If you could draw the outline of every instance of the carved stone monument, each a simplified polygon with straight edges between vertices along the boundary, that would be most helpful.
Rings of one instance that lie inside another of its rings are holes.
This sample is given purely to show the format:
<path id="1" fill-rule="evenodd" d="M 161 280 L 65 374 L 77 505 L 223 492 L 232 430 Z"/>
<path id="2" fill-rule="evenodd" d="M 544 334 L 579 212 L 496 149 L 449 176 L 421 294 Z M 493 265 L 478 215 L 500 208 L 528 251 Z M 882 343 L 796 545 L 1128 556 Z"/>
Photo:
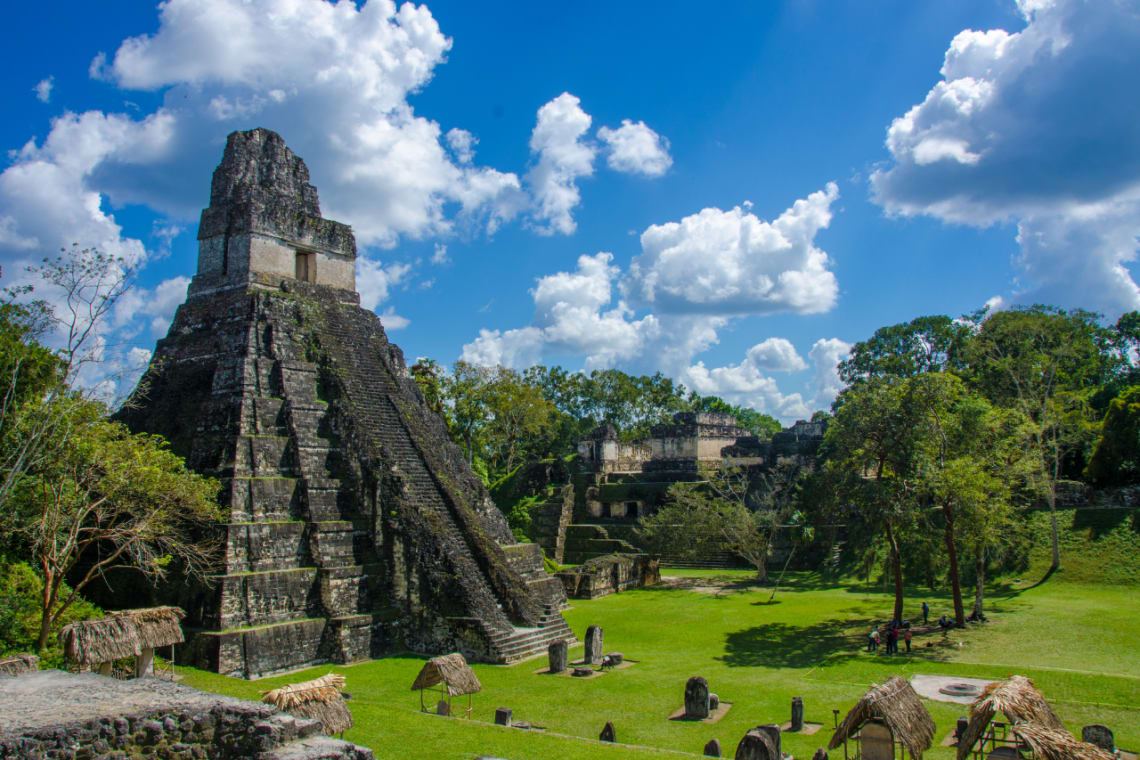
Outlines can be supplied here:
<path id="1" fill-rule="evenodd" d="M 739 743 L 734 756 L 735 760 L 782 760 L 779 735 L 779 728 L 774 726 L 758 726 L 747 733 Z M 770 729 L 775 729 L 774 735 Z"/>
<path id="2" fill-rule="evenodd" d="M 1086 725 L 1082 728 L 1081 737 L 1083 742 L 1094 745 L 1111 753 L 1115 752 L 1114 735 L 1110 729 L 1101 724 Z"/>
<path id="3" fill-rule="evenodd" d="M 497 725 L 510 726 L 511 724 L 513 713 L 512 709 L 500 707 L 496 709 L 494 717 L 494 723 Z"/>
<path id="4" fill-rule="evenodd" d="M 517 545 L 504 519 L 408 373 L 401 350 L 389 341 L 377 315 L 360 307 L 355 287 L 356 244 L 350 227 L 324 218 L 305 164 L 270 130 L 231 133 L 200 222 L 197 272 L 165 338 L 159 341 L 142 385 L 118 417 L 134 431 L 162 434 L 193 471 L 218 478 L 224 512 L 222 567 L 211 587 L 175 583 L 149 601 L 176 603 L 188 612 L 184 624 L 194 635 L 184 650 L 185 663 L 229 675 L 252 677 L 323 663 L 358 661 L 403 648 L 432 653 L 461 652 L 469 659 L 509 663 L 543 651 L 550 640 L 574 638 L 558 610 L 565 597 L 560 581 L 544 576 L 538 545 Z"/>
<path id="5" fill-rule="evenodd" d="M 696 675 L 687 681 L 684 694 L 684 701 L 685 717 L 691 719 L 704 719 L 709 717 L 710 711 L 710 695 L 708 683 L 705 678 Z"/>
<path id="6" fill-rule="evenodd" d="M 610 742 L 616 742 L 615 734 L 615 730 L 612 722 L 607 722 L 603 728 L 599 736 L 599 741 Z"/>
<path id="7" fill-rule="evenodd" d="M 821 747 L 814 752 L 812 756 L 812 760 L 828 760 L 828 754 L 826 750 Z"/>
<path id="8" fill-rule="evenodd" d="M 566 670 L 568 657 L 568 643 L 564 640 L 560 640 L 551 643 L 548 647 L 548 672 L 553 673 L 560 673 Z"/>
<path id="9" fill-rule="evenodd" d="M 705 746 L 703 750 L 703 754 L 704 756 L 720 758 L 722 755 L 721 745 L 719 740 L 714 738 L 709 741 Z"/>
<path id="10" fill-rule="evenodd" d="M 797 696 L 792 698 L 791 707 L 790 731 L 798 732 L 804 729 L 804 710 L 802 698 Z"/>
<path id="11" fill-rule="evenodd" d="M 596 664 L 601 662 L 603 655 L 603 630 L 600 626 L 592 625 L 587 628 L 585 643 L 585 654 L 584 658 L 585 662 L 592 664 Z"/>

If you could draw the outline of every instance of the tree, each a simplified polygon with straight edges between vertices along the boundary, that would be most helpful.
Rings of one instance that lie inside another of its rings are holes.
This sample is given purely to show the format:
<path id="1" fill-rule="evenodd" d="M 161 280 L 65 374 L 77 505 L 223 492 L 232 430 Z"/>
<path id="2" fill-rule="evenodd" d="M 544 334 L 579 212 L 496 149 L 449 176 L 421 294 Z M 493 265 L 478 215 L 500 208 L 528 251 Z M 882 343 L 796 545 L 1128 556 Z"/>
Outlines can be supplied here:
<path id="1" fill-rule="evenodd" d="M 0 528 L 22 550 L 42 578 L 41 616 L 37 647 L 43 650 L 53 627 L 79 598 L 84 588 L 113 569 L 135 569 L 153 581 L 164 579 L 172 565 L 188 576 L 204 578 L 215 565 L 219 543 L 207 535 L 223 516 L 214 499 L 220 484 L 190 472 L 159 436 L 132 435 L 123 425 L 105 420 L 100 406 L 90 403 L 70 407 L 72 433 L 64 441 L 54 440 L 51 462 L 24 476 L 13 498 L 12 509 L 0 515 Z M 73 578 L 69 591 L 64 583 L 67 578 Z"/>
<path id="2" fill-rule="evenodd" d="M 881 532 L 887 544 L 895 594 L 893 618 L 902 619 L 904 591 L 900 543 L 905 532 L 914 525 L 918 494 L 915 468 L 918 449 L 913 438 L 921 426 L 920 407 L 905 402 L 905 388 L 900 380 L 879 376 L 854 385 L 843 391 L 824 438 L 824 482 L 831 493 L 833 507 L 845 511 L 844 517 L 864 521 L 876 532 Z"/>
<path id="3" fill-rule="evenodd" d="M 481 445 L 480 438 L 490 415 L 487 405 L 487 390 L 490 380 L 491 370 L 462 361 L 457 361 L 450 376 L 445 379 L 442 385 L 450 408 L 450 426 L 452 437 L 464 448 L 469 464 L 473 463 L 477 446 Z"/>
<path id="4" fill-rule="evenodd" d="M 749 494 L 752 489 L 747 471 L 739 467 L 725 466 L 718 468 L 703 468 L 700 482 L 677 482 L 668 487 L 666 504 L 657 512 L 643 520 L 640 529 L 647 542 L 657 553 L 696 557 L 716 548 L 726 549 L 742 557 L 756 569 L 758 582 L 768 582 L 767 565 L 776 531 L 788 518 L 788 507 L 792 500 L 781 495 L 754 507 L 749 507 Z"/>
<path id="5" fill-rule="evenodd" d="M 1129 386 L 1111 401 L 1102 423 L 1101 434 L 1084 473 L 1091 481 L 1100 485 L 1122 485 L 1140 481 L 1140 386 Z"/>
<path id="6" fill-rule="evenodd" d="M 1050 509 L 1052 554 L 1051 573 L 1061 567 L 1056 507 L 1057 485 L 1067 458 L 1085 448 L 1094 436 L 1088 405 L 1089 390 L 1103 384 L 1114 373 L 1119 361 L 1112 351 L 1113 335 L 1098 324 L 1098 315 L 1080 310 L 1069 312 L 1051 307 L 1034 306 L 1013 309 L 988 316 L 983 312 L 974 316 L 976 330 L 967 347 L 971 380 L 993 403 L 1020 411 L 1030 424 L 1027 446 L 1039 464 L 1037 471 L 1040 491 Z"/>
<path id="7" fill-rule="evenodd" d="M 539 388 L 526 382 L 516 371 L 499 366 L 494 372 L 484 395 L 490 418 L 486 427 L 485 437 L 492 465 L 496 467 L 498 475 L 509 473 L 520 460 L 528 454 L 538 453 L 536 444 L 547 430 L 555 411 L 552 403 L 544 398 Z"/>
<path id="8" fill-rule="evenodd" d="M 442 416 L 445 412 L 444 403 L 443 373 L 442 369 L 435 360 L 428 358 L 419 358 L 409 369 L 410 374 L 423 394 L 428 408 Z"/>
<path id="9" fill-rule="evenodd" d="M 943 315 L 919 317 L 912 321 L 878 329 L 870 339 L 856 343 L 851 350 L 849 358 L 840 363 L 837 373 L 847 386 L 866 379 L 885 377 L 906 378 L 922 373 L 952 371 L 962 368 L 964 346 L 969 336 L 969 327 Z"/>

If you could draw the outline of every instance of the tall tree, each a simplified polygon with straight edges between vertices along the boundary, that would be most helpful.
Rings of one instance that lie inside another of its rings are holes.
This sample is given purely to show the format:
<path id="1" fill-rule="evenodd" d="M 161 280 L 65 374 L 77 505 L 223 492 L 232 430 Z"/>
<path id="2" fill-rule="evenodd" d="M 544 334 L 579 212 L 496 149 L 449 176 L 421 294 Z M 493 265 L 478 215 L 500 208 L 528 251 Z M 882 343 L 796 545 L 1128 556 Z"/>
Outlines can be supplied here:
<path id="1" fill-rule="evenodd" d="M 1098 324 L 1098 315 L 1078 310 L 1069 312 L 1051 307 L 1034 306 L 975 316 L 976 331 L 967 348 L 972 382 L 994 403 L 1019 410 L 1031 424 L 1028 446 L 1038 464 L 1039 488 L 1050 510 L 1052 555 L 1051 572 L 1061 567 L 1059 532 L 1056 513 L 1057 486 L 1066 458 L 1088 446 L 1093 432 L 1087 401 L 1089 390 L 1103 384 L 1117 368 L 1110 333 Z"/>
<path id="2" fill-rule="evenodd" d="M 838 370 L 841 380 L 848 385 L 868 379 L 887 377 L 903 378 L 930 372 L 956 371 L 962 367 L 964 346 L 969 336 L 969 326 L 942 315 L 921 317 L 908 322 L 877 329 L 870 339 L 858 342 L 852 347 L 849 358 L 840 363 Z"/>

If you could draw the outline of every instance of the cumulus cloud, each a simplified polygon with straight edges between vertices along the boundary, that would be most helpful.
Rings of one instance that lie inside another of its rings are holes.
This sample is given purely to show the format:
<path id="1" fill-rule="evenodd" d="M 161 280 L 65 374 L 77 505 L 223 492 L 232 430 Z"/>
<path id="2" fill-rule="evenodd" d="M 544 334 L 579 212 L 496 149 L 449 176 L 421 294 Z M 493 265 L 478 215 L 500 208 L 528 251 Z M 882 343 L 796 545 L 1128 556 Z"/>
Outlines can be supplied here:
<path id="1" fill-rule="evenodd" d="M 33 90 L 37 99 L 44 103 L 49 103 L 54 82 L 54 77 L 49 76 L 36 84 Z"/>
<path id="2" fill-rule="evenodd" d="M 579 98 L 565 92 L 539 108 L 529 145 L 536 162 L 526 176 L 535 204 L 533 211 L 536 231 L 542 234 L 572 234 L 577 227 L 571 213 L 581 200 L 577 182 L 579 178 L 592 175 L 596 148 L 582 138 L 589 130 L 592 119 L 581 107 Z"/>
<path id="3" fill-rule="evenodd" d="M 474 158 L 474 147 L 478 141 L 471 132 L 457 128 L 453 128 L 447 132 L 446 137 L 449 146 L 453 152 L 458 163 L 463 164 L 471 164 Z"/>
<path id="4" fill-rule="evenodd" d="M 807 314 L 827 311 L 834 306 L 839 290 L 826 253 L 814 245 L 815 235 L 831 223 L 831 205 L 838 196 L 837 185 L 828 182 L 826 188 L 797 201 L 773 222 L 766 222 L 739 207 L 726 211 L 712 207 L 676 222 L 650 226 L 641 236 L 642 253 L 633 260 L 627 280 L 622 284 L 634 301 L 649 305 L 661 312 L 691 312 L 728 315 L 788 311 Z"/>
<path id="5" fill-rule="evenodd" d="M 837 338 L 816 340 L 808 354 L 814 369 L 814 383 L 815 389 L 814 404 L 817 409 L 828 409 L 844 385 L 838 376 L 838 364 L 847 358 L 853 345 Z"/>
<path id="6" fill-rule="evenodd" d="M 579 256 L 575 272 L 560 272 L 540 278 L 530 293 L 535 303 L 534 322 L 527 327 L 503 331 L 481 330 L 476 340 L 464 346 L 462 359 L 474 363 L 523 367 L 536 363 L 544 352 L 585 355 L 587 367 L 609 367 L 618 361 L 632 359 L 642 351 L 645 342 L 657 335 L 657 319 L 650 315 L 634 321 L 631 309 L 620 299 L 611 306 L 615 281 L 621 271 L 612 264 L 613 254 L 601 252 L 592 256 Z"/>
<path id="7" fill-rule="evenodd" d="M 807 365 L 789 340 L 777 337 L 771 337 L 749 349 L 747 353 L 748 360 L 759 369 L 768 371 L 791 372 L 806 369 Z"/>
<path id="8" fill-rule="evenodd" d="M 650 177 L 661 177 L 672 164 L 668 140 L 664 138 L 640 121 L 635 123 L 626 118 L 617 130 L 602 126 L 597 132 L 598 138 L 607 146 L 607 165 L 613 170 L 644 175 Z"/>
<path id="9" fill-rule="evenodd" d="M 445 265 L 451 263 L 446 244 L 436 243 L 433 249 L 433 253 L 430 259 L 431 263 L 438 265 Z"/>
<path id="10" fill-rule="evenodd" d="M 144 327 L 148 328 L 148 337 L 153 339 L 162 337 L 167 333 L 175 311 L 185 300 L 190 278 L 183 276 L 177 276 L 163 281 L 153 289 L 134 287 L 121 296 L 112 315 L 112 327 L 123 328 L 120 333 L 121 338 L 133 334 Z"/>
<path id="11" fill-rule="evenodd" d="M 356 283 L 360 298 L 360 305 L 364 308 L 374 311 L 388 299 L 390 290 L 404 281 L 411 269 L 411 265 L 404 263 L 392 263 L 385 267 L 381 261 L 360 256 L 356 261 Z"/>
<path id="12" fill-rule="evenodd" d="M 872 197 L 891 215 L 924 214 L 950 222 L 984 226 L 1013 219 L 1018 224 L 1020 299 L 1099 307 L 1114 313 L 1140 307 L 1140 291 L 1125 264 L 1136 260 L 1136 240 L 1140 232 L 1140 135 L 1135 128 L 1138 112 L 1134 98 L 1122 96 L 1121 83 L 1132 81 L 1140 67 L 1140 16 L 1134 2 L 1083 2 L 1079 0 L 1022 0 L 1019 5 L 1027 25 L 1018 32 L 963 30 L 950 42 L 938 80 L 923 100 L 890 124 L 885 141 L 893 161 L 871 175 Z"/>

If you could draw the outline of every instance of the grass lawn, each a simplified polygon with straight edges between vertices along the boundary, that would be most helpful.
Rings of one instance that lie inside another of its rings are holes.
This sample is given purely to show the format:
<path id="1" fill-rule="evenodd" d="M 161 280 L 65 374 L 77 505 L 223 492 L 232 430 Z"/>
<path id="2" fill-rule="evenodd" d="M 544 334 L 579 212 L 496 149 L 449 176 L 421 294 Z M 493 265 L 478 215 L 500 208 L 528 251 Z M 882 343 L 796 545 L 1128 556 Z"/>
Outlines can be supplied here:
<path id="1" fill-rule="evenodd" d="M 260 691 L 334 671 L 345 673 L 356 725 L 345 737 L 373 749 L 377 758 L 473 758 L 483 753 L 516 760 L 582 760 L 586 758 L 660 758 L 699 755 L 707 740 L 717 737 L 730 758 L 741 736 L 754 725 L 787 721 L 792 696 L 802 696 L 807 720 L 825 724 L 815 736 L 784 734 L 784 750 L 804 759 L 830 739 L 834 708 L 845 714 L 871 683 L 916 673 L 1001 678 L 1013 672 L 1032 677 L 1074 734 L 1087 723 L 1104 723 L 1115 731 L 1118 746 L 1140 750 L 1140 643 L 1136 630 L 1140 608 L 1134 585 L 1080 585 L 1055 578 L 1035 587 L 1023 584 L 997 588 L 991 600 L 991 624 L 952 634 L 944 645 L 941 634 L 915 638 L 915 653 L 893 657 L 862 652 L 867 629 L 888 617 L 892 598 L 880 588 L 823 584 L 815 575 L 798 575 L 768 603 L 770 590 L 752 586 L 749 572 L 667 571 L 682 578 L 678 587 L 637 590 L 592 601 L 575 601 L 565 617 L 581 639 L 590 623 L 604 626 L 606 651 L 620 651 L 639 664 L 587 680 L 533 674 L 545 665 L 545 658 L 510 666 L 474 665 L 485 690 L 474 697 L 474 720 L 447 719 L 419 713 L 419 695 L 409 689 L 423 661 L 415 657 L 396 657 L 343 668 L 324 667 L 249 683 L 181 667 L 186 684 L 256 700 Z M 667 716 L 681 705 L 685 680 L 701 674 L 732 709 L 717 725 L 667 721 Z M 966 706 L 924 701 L 938 725 L 936 745 L 926 757 L 949 760 L 954 750 L 937 746 Z M 492 726 L 493 711 L 500 706 L 513 708 L 515 719 L 546 727 L 547 732 L 529 732 Z M 920 619 L 919 606 L 924 598 L 931 604 L 933 619 L 949 608 L 948 598 L 914 592 L 908 599 L 907 616 Z M 639 746 L 607 745 L 594 741 L 607 720 L 614 723 L 619 743 Z M 571 650 L 571 660 L 581 658 L 581 647 Z"/>

